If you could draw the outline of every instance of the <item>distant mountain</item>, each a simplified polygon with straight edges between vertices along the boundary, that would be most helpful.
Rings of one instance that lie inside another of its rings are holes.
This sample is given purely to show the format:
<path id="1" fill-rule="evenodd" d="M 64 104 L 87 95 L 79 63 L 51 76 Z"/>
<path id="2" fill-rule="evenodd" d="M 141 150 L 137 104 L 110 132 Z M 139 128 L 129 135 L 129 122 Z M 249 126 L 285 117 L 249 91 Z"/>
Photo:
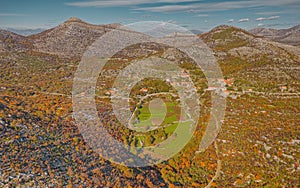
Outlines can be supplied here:
<path id="1" fill-rule="evenodd" d="M 119 27 L 121 26 L 119 24 L 97 25 L 93 25 L 85 22 L 77 18 L 71 18 L 58 26 L 44 31 L 40 33 L 25 37 L 9 31 L 0 30 L 0 51 L 6 52 L 9 51 L 30 51 L 47 54 L 56 55 L 65 58 L 74 58 L 79 59 L 85 51 L 96 39 L 112 29 Z M 296 37 L 299 35 L 300 26 L 297 26 L 290 29 L 282 30 L 262 29 L 262 28 L 249 31 L 234 27 L 225 25 L 221 25 L 206 33 L 197 34 L 212 48 L 216 50 L 216 55 L 220 55 L 226 51 L 230 54 L 238 55 L 242 58 L 250 58 L 249 61 L 255 61 L 254 56 L 262 56 L 266 55 L 272 57 L 276 57 L 283 47 L 285 55 L 287 51 L 296 54 L 300 54 L 299 49 L 294 47 L 277 43 L 274 43 L 261 37 L 262 35 L 270 38 L 273 36 L 283 36 L 280 38 L 278 37 L 274 39 L 288 43 L 292 41 L 295 46 L 300 37 Z"/>
<path id="2" fill-rule="evenodd" d="M 118 24 L 102 25 L 95 25 L 89 24 L 77 18 L 71 18 L 66 21 L 60 25 L 51 29 L 42 32 L 38 34 L 32 35 L 28 37 L 32 40 L 34 46 L 34 50 L 40 52 L 46 53 L 53 54 L 65 57 L 79 57 L 83 54 L 87 47 L 91 45 L 97 38 L 101 36 L 110 29 L 118 27 Z"/>
<path id="3" fill-rule="evenodd" d="M 254 62 L 260 59 L 271 61 L 275 58 L 282 59 L 286 59 L 290 53 L 300 55 L 300 48 L 271 41 L 265 39 L 257 36 L 245 30 L 231 26 L 222 25 L 213 29 L 207 33 L 204 33 L 199 35 L 204 41 L 207 45 L 215 51 L 217 57 L 222 58 L 228 57 L 228 55 L 236 57 L 250 62 Z"/>
<path id="4" fill-rule="evenodd" d="M 279 29 L 279 30 L 268 28 L 256 28 L 248 31 L 255 35 L 265 37 L 271 39 L 271 40 L 279 42 L 296 46 L 300 46 L 300 25 L 298 25 L 288 29 Z"/>
<path id="5" fill-rule="evenodd" d="M 204 32 L 200 30 L 190 30 L 192 33 L 198 35 L 198 34 L 202 34 Z"/>
<path id="6" fill-rule="evenodd" d="M 7 30 L 23 36 L 27 36 L 39 33 L 45 30 L 45 29 L 40 28 L 36 29 L 24 29 L 10 28 L 5 29 Z"/>
<path id="7" fill-rule="evenodd" d="M 32 47 L 32 44 L 30 40 L 25 37 L 9 31 L 4 30 L 0 30 L 0 52 L 17 51 L 19 52 L 28 50 L 29 49 Z"/>
<path id="8" fill-rule="evenodd" d="M 217 88 L 208 88 L 206 76 L 187 54 L 175 48 L 155 43 L 146 43 L 130 46 L 114 56 L 101 73 L 95 85 L 95 100 L 98 114 L 105 130 L 120 143 L 126 146 L 147 146 L 151 147 L 168 139 L 187 135 L 175 131 L 180 117 L 180 98 L 173 96 L 177 91 L 168 84 L 149 78 L 131 86 L 129 106 L 140 109 L 138 115 L 142 115 L 144 107 L 148 108 L 148 99 L 143 102 L 145 98 L 150 96 L 149 101 L 156 98 L 155 93 L 164 100 L 168 111 L 165 119 L 171 124 L 151 132 L 142 134 L 136 131 L 132 131 L 121 125 L 114 113 L 110 97 L 103 95 L 114 87 L 114 81 L 123 70 L 130 67 L 131 62 L 137 62 L 144 58 L 162 58 L 173 62 L 186 72 L 198 94 L 201 102 L 198 125 L 193 137 L 183 150 L 167 161 L 157 165 L 139 168 L 131 168 L 110 162 L 97 153 L 90 147 L 81 133 L 86 130 L 79 127 L 74 118 L 77 114 L 73 109 L 72 97 L 73 85 L 78 59 L 90 44 L 106 32 L 119 25 L 109 25 L 99 26 L 86 23 L 77 18 L 71 18 L 57 27 L 26 37 L 8 31 L 0 30 L 0 147 L 1 154 L 0 173 L 0 186 L 19 185 L 26 187 L 52 185 L 52 187 L 113 187 L 210 187 L 296 187 L 300 184 L 298 178 L 299 170 L 299 140 L 300 84 L 300 47 L 279 43 L 253 34 L 243 29 L 225 25 L 219 26 L 208 32 L 197 35 L 210 47 L 225 78 L 217 81 L 227 85 L 224 92 Z M 198 150 L 204 134 L 210 122 L 220 125 L 213 116 L 221 112 L 219 108 L 212 111 L 214 98 L 218 93 L 226 97 L 226 115 L 214 144 L 208 147 L 206 151 Z M 208 75 L 214 76 L 211 71 L 215 66 L 206 66 Z M 138 154 L 138 150 L 132 149 L 132 154 Z M 142 159 L 149 159 L 146 152 Z M 100 140 L 91 136 L 95 143 Z M 169 91 L 171 96 L 162 96 Z M 88 96 L 83 91 L 81 97 Z M 143 95 L 140 89 L 147 90 Z M 164 65 L 161 70 L 167 70 Z M 203 57 L 202 62 L 207 63 Z"/>
<path id="9" fill-rule="evenodd" d="M 288 45 L 276 42 L 254 35 L 247 31 L 242 29 L 230 26 L 223 25 L 215 28 L 209 32 L 199 35 L 202 39 L 213 51 L 218 61 L 223 68 L 222 70 L 224 75 L 229 75 L 241 81 L 238 87 L 245 88 L 260 88 L 265 91 L 270 91 L 271 86 L 270 81 L 279 84 L 289 84 L 294 91 L 299 91 L 300 85 L 294 81 L 299 77 L 300 48 L 295 46 Z M 276 90 L 276 85 L 275 83 L 272 89 Z M 279 73 L 286 76 L 278 77 Z"/>

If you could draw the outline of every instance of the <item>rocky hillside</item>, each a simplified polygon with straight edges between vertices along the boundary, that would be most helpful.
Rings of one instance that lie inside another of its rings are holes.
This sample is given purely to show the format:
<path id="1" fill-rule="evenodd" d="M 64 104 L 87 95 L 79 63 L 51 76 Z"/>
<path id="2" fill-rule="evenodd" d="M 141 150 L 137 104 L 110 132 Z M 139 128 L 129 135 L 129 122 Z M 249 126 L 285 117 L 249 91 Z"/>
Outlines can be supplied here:
<path id="1" fill-rule="evenodd" d="M 107 31 L 112 28 L 116 28 L 118 25 L 114 24 L 108 25 L 94 25 L 86 23 L 81 20 L 77 18 L 71 18 L 62 24 L 54 28 L 50 29 L 38 34 L 29 36 L 32 41 L 34 45 L 34 50 L 40 52 L 53 54 L 65 57 L 77 57 L 81 56 L 88 46 L 92 44 L 97 38 L 101 36 Z"/>
<path id="2" fill-rule="evenodd" d="M 21 52 L 26 51 L 37 52 L 41 53 L 46 54 L 56 55 L 63 58 L 80 58 L 88 46 L 92 44 L 95 40 L 109 30 L 115 28 L 119 26 L 118 24 L 100 25 L 94 25 L 86 23 L 81 20 L 77 18 L 71 18 L 66 21 L 58 26 L 42 32 L 37 34 L 31 35 L 27 37 L 19 35 L 9 31 L 4 30 L 0 30 L 0 52 L 15 52 L 13 51 Z"/>
<path id="3" fill-rule="evenodd" d="M 80 58 L 88 46 L 90 46 L 95 40 L 106 32 L 121 25 L 117 24 L 101 25 L 93 25 L 85 22 L 77 18 L 71 18 L 58 26 L 42 32 L 27 37 L 19 35 L 9 31 L 0 30 L 0 51 L 4 52 L 13 51 L 31 51 L 54 55 L 65 58 Z M 251 30 L 250 32 L 237 28 L 224 25 L 218 27 L 207 33 L 199 34 L 209 46 L 219 51 L 223 51 L 227 49 L 232 49 L 229 53 L 234 53 L 237 49 L 241 55 L 247 55 L 243 58 L 248 58 L 258 53 L 262 56 L 261 50 L 268 54 L 275 56 L 279 53 L 281 53 L 280 49 L 284 48 L 284 49 L 293 53 L 300 54 L 298 48 L 295 48 L 285 45 L 274 43 L 264 39 L 263 37 L 271 38 L 277 41 L 285 43 L 293 42 L 294 45 L 298 45 L 300 26 L 284 30 L 263 29 L 263 28 Z M 255 46 L 255 49 L 251 48 Z M 274 50 L 277 52 L 274 54 Z"/>
<path id="4" fill-rule="evenodd" d="M 239 87 L 250 89 L 259 88 L 262 90 L 275 90 L 280 84 L 285 85 L 290 84 L 292 90 L 299 91 L 299 84 L 295 84 L 295 80 L 300 73 L 298 68 L 300 60 L 300 48 L 271 41 L 256 36 L 242 29 L 224 25 L 217 27 L 209 32 L 201 35 L 200 36 L 213 50 L 217 59 L 218 59 L 221 66 L 223 66 L 223 73 L 228 76 L 235 77 L 239 77 L 241 80 Z M 271 79 L 273 83 L 272 87 L 270 83 Z"/>
<path id="5" fill-rule="evenodd" d="M 4 30 L 0 30 L 0 52 L 16 51 L 20 52 L 21 51 L 25 51 L 31 48 L 32 46 L 32 44 L 30 40 L 25 37 L 14 33 L 9 31 Z"/>
<path id="6" fill-rule="evenodd" d="M 288 29 L 279 29 L 279 30 L 267 28 L 256 28 L 249 31 L 250 32 L 255 35 L 260 36 L 262 36 L 271 39 L 271 40 L 279 42 L 296 46 L 300 46 L 300 25 L 298 25 Z"/>
<path id="7" fill-rule="evenodd" d="M 23 29 L 19 28 L 21 29 L 15 28 L 6 28 L 6 30 L 10 31 L 23 36 L 29 36 L 35 34 L 37 34 L 44 31 L 45 29 L 40 28 L 34 29 Z"/>
<path id="8" fill-rule="evenodd" d="M 0 60 L 0 187 L 84 187 L 299 187 L 299 149 L 300 93 L 300 71 L 299 48 L 258 37 L 244 30 L 229 26 L 220 26 L 207 33 L 199 35 L 213 51 L 223 72 L 226 91 L 226 115 L 216 141 L 204 152 L 199 152 L 199 144 L 210 119 L 211 97 L 212 89 L 207 87 L 205 74 L 193 64 L 191 59 L 185 56 L 178 50 L 157 44 L 149 43 L 130 46 L 117 54 L 105 66 L 97 81 L 95 102 L 104 126 L 113 137 L 127 145 L 139 147 L 143 144 L 156 144 L 174 133 L 175 126 L 168 126 L 145 135 L 128 129 L 119 123 L 114 113 L 109 96 L 115 79 L 121 70 L 135 61 L 147 57 L 158 57 L 176 62 L 190 76 L 201 97 L 201 108 L 198 126 L 192 139 L 183 150 L 170 159 L 158 165 L 142 168 L 131 168 L 113 163 L 101 157 L 89 147 L 82 136 L 74 119 L 72 97 L 73 79 L 79 62 L 68 59 L 81 56 L 86 47 L 112 26 L 98 26 L 87 24 L 76 18 L 72 18 L 59 26 L 36 35 L 24 37 L 5 31 L 0 32 L 1 47 Z M 138 107 L 140 113 L 150 118 L 146 100 L 144 104 L 136 102 L 148 95 L 151 100 L 154 93 L 170 92 L 169 85 L 153 79 L 144 79 L 134 87 L 130 95 L 132 107 Z M 170 108 L 164 122 L 175 121 L 180 112 L 175 98 L 162 96 Z M 69 57 L 62 61 L 61 57 Z"/>
<path id="9" fill-rule="evenodd" d="M 215 28 L 209 32 L 199 35 L 215 52 L 217 57 L 222 59 L 222 55 L 225 57 L 229 55 L 237 57 L 247 61 L 253 62 L 264 57 L 270 61 L 275 58 L 280 58 L 282 59 L 287 58 L 293 53 L 299 53 L 299 48 L 281 44 L 267 40 L 263 38 L 255 36 L 249 32 L 242 29 L 230 26 L 223 25 Z"/>

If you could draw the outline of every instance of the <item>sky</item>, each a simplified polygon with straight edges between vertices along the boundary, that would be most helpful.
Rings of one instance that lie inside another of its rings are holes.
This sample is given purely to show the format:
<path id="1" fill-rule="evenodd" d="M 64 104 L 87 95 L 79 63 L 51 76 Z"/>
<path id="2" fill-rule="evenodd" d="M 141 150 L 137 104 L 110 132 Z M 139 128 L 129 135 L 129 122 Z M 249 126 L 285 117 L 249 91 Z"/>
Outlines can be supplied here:
<path id="1" fill-rule="evenodd" d="M 46 29 L 57 26 L 71 17 L 77 17 L 89 23 L 96 24 L 101 24 L 116 23 L 127 24 L 142 21 L 163 21 L 173 23 L 187 28 L 193 30 L 207 31 L 219 25 L 224 24 L 231 25 L 247 29 L 258 27 L 278 28 L 288 28 L 300 24 L 300 0 L 233 0 L 229 1 L 219 0 L 91 0 L 0 0 L 0 28 L 33 29 L 41 28 Z"/>

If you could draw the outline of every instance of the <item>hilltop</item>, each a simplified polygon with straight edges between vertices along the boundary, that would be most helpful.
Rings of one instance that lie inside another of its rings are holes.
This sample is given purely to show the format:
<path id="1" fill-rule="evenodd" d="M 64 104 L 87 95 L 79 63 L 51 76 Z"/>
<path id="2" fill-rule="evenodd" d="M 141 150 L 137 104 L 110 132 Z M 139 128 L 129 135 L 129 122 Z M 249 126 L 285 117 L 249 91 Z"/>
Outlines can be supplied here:
<path id="1" fill-rule="evenodd" d="M 32 46 L 32 45 L 31 41 L 27 38 L 23 36 L 19 35 L 9 31 L 4 30 L 0 30 L 0 52 L 17 51 L 22 52 L 20 51 L 25 51 L 31 48 Z"/>
<path id="2" fill-rule="evenodd" d="M 260 89 L 265 84 L 265 90 L 271 90 L 269 83 L 271 79 L 275 83 L 286 85 L 287 84 L 293 85 L 293 89 L 299 91 L 300 85 L 298 84 L 294 85 L 298 72 L 297 69 L 300 59 L 300 48 L 279 43 L 267 40 L 261 37 L 258 37 L 245 30 L 230 26 L 222 25 L 224 26 L 219 26 L 211 30 L 210 32 L 199 35 L 203 40 L 214 52 L 216 57 L 220 63 L 226 65 L 223 69 L 223 73 L 237 76 L 244 80 L 242 85 L 248 83 L 248 89 L 251 89 L 251 85 L 256 86 L 260 85 Z M 278 72 L 281 72 L 285 72 L 286 76 L 278 78 Z M 276 84 L 273 87 L 275 90 Z"/>
<path id="3" fill-rule="evenodd" d="M 104 33 L 121 26 L 120 24 L 95 25 L 87 23 L 78 18 L 72 17 L 67 20 L 63 23 L 55 27 L 36 34 L 25 37 L 9 31 L 1 30 L 0 29 L 1 51 L 32 51 L 47 54 L 55 55 L 64 58 L 73 58 L 78 59 L 82 56 L 84 52 L 97 38 L 101 37 Z M 222 25 L 211 30 L 210 32 L 198 34 L 208 45 L 214 49 L 223 50 L 222 48 L 231 49 L 236 49 L 241 50 L 241 53 L 245 53 L 254 54 L 258 52 L 254 49 L 262 50 L 267 53 L 276 49 L 282 48 L 293 53 L 300 54 L 297 48 L 280 44 L 277 44 L 263 38 L 264 33 L 269 33 L 264 29 L 257 29 L 249 31 L 230 26 Z M 272 31 L 272 34 L 265 34 L 265 36 L 275 41 L 286 43 L 286 41 L 292 41 L 297 44 L 297 38 L 299 31 L 299 25 L 290 29 L 277 31 L 269 29 L 268 31 Z M 240 49 L 237 47 L 247 47 L 251 47 L 250 51 L 244 49 Z"/>
<path id="4" fill-rule="evenodd" d="M 140 120 L 149 118 L 149 109 L 147 105 L 152 97 L 146 97 L 157 93 L 167 104 L 167 115 L 160 129 L 143 134 L 129 129 L 119 123 L 114 113 L 109 96 L 113 93 L 114 81 L 121 70 L 137 60 L 150 57 L 158 57 L 172 61 L 184 70 L 184 75 L 190 76 L 200 97 L 200 116 L 197 128 L 191 140 L 183 150 L 170 159 L 160 164 L 141 168 L 131 168 L 115 164 L 101 157 L 87 145 L 78 128 L 74 119 L 72 96 L 73 79 L 82 54 L 91 43 L 108 31 L 119 26 L 118 24 L 108 25 L 93 25 L 76 18 L 71 18 L 65 22 L 53 28 L 40 33 L 26 37 L 2 30 L 0 32 L 0 159 L 0 187 L 20 185 L 26 187 L 179 187 L 272 187 L 298 187 L 299 157 L 300 86 L 299 73 L 300 68 L 299 47 L 279 43 L 239 28 L 225 25 L 219 26 L 206 33 L 197 35 L 212 49 L 225 78 L 218 80 L 225 84 L 226 104 L 226 115 L 216 141 L 204 152 L 198 152 L 199 145 L 208 123 L 213 117 L 210 113 L 211 103 L 211 94 L 217 92 L 209 88 L 204 74 L 187 55 L 174 48 L 153 43 L 134 45 L 122 50 L 107 62 L 96 83 L 95 99 L 98 114 L 105 128 L 115 139 L 127 145 L 139 147 L 143 145 L 150 146 L 159 143 L 172 135 L 176 129 L 181 108 L 176 97 L 162 94 L 175 91 L 167 82 L 151 79 L 144 79 L 133 87 L 130 93 L 130 108 L 135 109 Z"/>
<path id="5" fill-rule="evenodd" d="M 225 25 L 221 25 L 204 34 L 200 34 L 199 37 L 210 47 L 217 52 L 226 52 L 226 53 L 243 59 L 249 61 L 257 61 L 257 58 L 266 57 L 270 60 L 276 57 L 282 57 L 287 58 L 290 53 L 295 54 L 299 54 L 300 48 L 286 45 L 268 40 L 260 36 L 257 36 L 248 31 L 236 27 Z M 222 53 L 219 54 L 222 55 Z"/>
<path id="6" fill-rule="evenodd" d="M 101 36 L 110 29 L 118 27 L 118 24 L 100 25 L 94 25 L 84 22 L 78 18 L 71 18 L 66 21 L 60 25 L 54 28 L 50 29 L 38 34 L 27 37 L 32 40 L 34 46 L 34 50 L 40 52 L 53 54 L 65 57 L 81 57 L 81 56 L 88 46 L 90 46 L 97 38 Z"/>
<path id="7" fill-rule="evenodd" d="M 298 25 L 288 29 L 278 29 L 280 30 L 269 28 L 255 28 L 248 31 L 258 36 L 262 36 L 272 40 L 286 44 L 297 46 L 300 46 L 300 25 Z"/>
<path id="8" fill-rule="evenodd" d="M 2 45 L 2 51 L 32 51 L 47 54 L 56 55 L 60 57 L 67 58 L 80 58 L 87 47 L 91 45 L 97 38 L 101 36 L 106 32 L 112 29 L 116 28 L 120 26 L 119 24 L 97 25 L 90 24 L 83 21 L 81 19 L 72 17 L 56 27 L 43 31 L 43 32 L 25 37 L 6 30 L 1 30 L 0 34 L 0 38 Z"/>

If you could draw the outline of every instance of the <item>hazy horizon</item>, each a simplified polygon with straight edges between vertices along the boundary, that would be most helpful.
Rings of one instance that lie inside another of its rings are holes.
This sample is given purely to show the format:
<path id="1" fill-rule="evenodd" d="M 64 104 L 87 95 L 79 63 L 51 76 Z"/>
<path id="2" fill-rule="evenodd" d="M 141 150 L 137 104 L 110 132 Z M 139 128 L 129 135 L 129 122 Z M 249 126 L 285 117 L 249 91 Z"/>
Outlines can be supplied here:
<path id="1" fill-rule="evenodd" d="M 288 28 L 299 24 L 300 14 L 298 10 L 300 6 L 300 2 L 296 0 L 278 1 L 280 0 L 272 1 L 245 0 L 233 1 L 215 0 L 211 1 L 205 0 L 160 0 L 154 1 L 144 0 L 138 1 L 134 0 L 126 1 L 117 0 L 113 1 L 104 0 L 90 1 L 78 1 L 70 0 L 62 1 L 54 0 L 38 1 L 34 0 L 21 2 L 14 0 L 2 2 L 0 8 L 0 28 L 5 29 L 17 29 L 21 30 L 32 29 L 48 29 L 58 25 L 71 17 L 77 17 L 88 23 L 100 25 L 103 24 L 115 23 L 126 24 L 141 21 L 161 21 L 173 23 L 192 30 L 207 31 L 219 25 L 226 24 L 242 28 L 247 30 L 258 27 L 263 27 L 279 29 L 284 28 Z"/>

